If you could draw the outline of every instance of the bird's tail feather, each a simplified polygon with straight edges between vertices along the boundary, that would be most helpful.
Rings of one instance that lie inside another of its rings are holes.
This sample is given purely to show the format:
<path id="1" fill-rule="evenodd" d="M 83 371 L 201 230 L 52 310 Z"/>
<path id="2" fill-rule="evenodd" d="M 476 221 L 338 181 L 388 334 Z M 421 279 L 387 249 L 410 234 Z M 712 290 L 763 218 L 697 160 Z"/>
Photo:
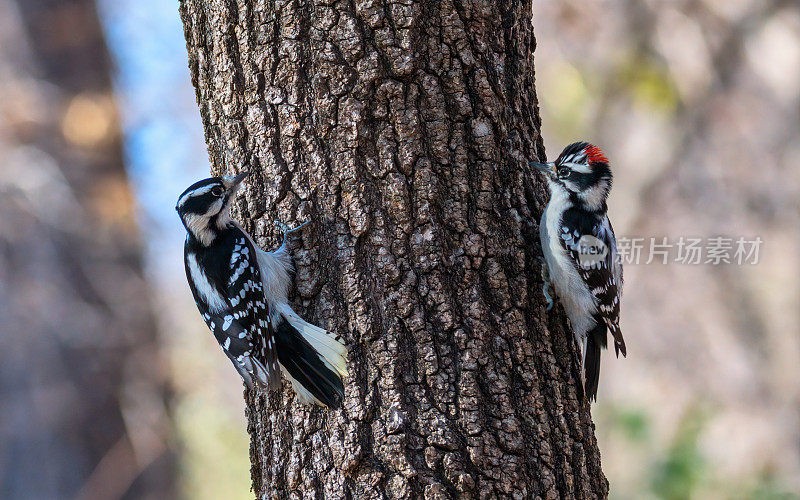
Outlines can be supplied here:
<path id="1" fill-rule="evenodd" d="M 341 342 L 338 337 L 323 329 L 305 322 L 287 304 L 281 307 L 275 330 L 276 348 L 279 362 L 284 373 L 291 382 L 299 400 L 305 403 L 315 403 L 335 408 L 344 396 L 343 377 L 347 375 L 346 356 L 346 348 Z"/>
<path id="2" fill-rule="evenodd" d="M 606 325 L 602 322 L 598 322 L 595 327 L 587 333 L 585 354 L 584 361 L 584 389 L 585 397 L 590 401 L 597 401 L 597 393 L 599 382 L 601 351 L 605 346 L 607 342 L 607 332 Z"/>
<path id="3" fill-rule="evenodd" d="M 340 337 L 324 329 L 306 322 L 296 313 L 291 308 L 287 303 L 281 306 L 280 312 L 293 327 L 298 330 L 317 352 L 319 352 L 332 369 L 338 373 L 341 377 L 345 377 L 347 373 L 347 348 L 342 342 Z"/>

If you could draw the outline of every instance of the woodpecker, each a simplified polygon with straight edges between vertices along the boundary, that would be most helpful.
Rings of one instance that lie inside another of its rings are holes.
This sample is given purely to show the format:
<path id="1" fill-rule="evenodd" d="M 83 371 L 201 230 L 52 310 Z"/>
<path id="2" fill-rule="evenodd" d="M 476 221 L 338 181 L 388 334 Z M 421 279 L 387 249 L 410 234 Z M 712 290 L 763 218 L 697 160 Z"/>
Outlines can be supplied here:
<path id="1" fill-rule="evenodd" d="M 607 214 L 606 200 L 612 185 L 612 175 L 608 160 L 600 148 L 585 142 L 576 142 L 566 147 L 554 162 L 544 163 L 530 162 L 531 166 L 544 174 L 551 197 L 540 221 L 540 238 L 546 264 L 543 268 L 544 282 L 543 292 L 548 303 L 548 311 L 552 305 L 549 289 L 551 283 L 569 318 L 571 326 L 582 350 L 584 393 L 589 401 L 597 399 L 601 349 L 607 346 L 607 331 L 611 332 L 617 357 L 621 354 L 626 357 L 626 348 L 619 325 L 620 304 L 623 280 L 622 265 L 618 260 L 615 235 Z"/>
<path id="2" fill-rule="evenodd" d="M 190 288 L 200 313 L 226 355 L 249 387 L 257 386 L 267 391 L 280 388 L 279 368 L 289 380 L 301 403 L 336 407 L 344 396 L 343 378 L 346 374 L 346 349 L 339 337 L 300 318 L 288 303 L 293 264 L 286 245 L 288 232 L 295 231 L 284 226 L 283 244 L 273 252 L 262 251 L 253 240 L 230 216 L 230 205 L 248 172 L 234 176 L 214 177 L 202 180 L 188 187 L 179 197 L 176 209 L 187 231 L 184 252 L 185 269 Z"/>

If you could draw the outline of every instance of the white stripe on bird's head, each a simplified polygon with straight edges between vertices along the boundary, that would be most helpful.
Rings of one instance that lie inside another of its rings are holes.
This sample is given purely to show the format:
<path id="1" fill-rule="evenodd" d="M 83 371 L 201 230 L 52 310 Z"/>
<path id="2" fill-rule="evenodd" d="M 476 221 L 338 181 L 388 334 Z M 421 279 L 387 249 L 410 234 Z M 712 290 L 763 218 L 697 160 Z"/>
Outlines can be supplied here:
<path id="1" fill-rule="evenodd" d="M 182 195 L 179 199 L 176 208 L 181 209 L 189 199 L 194 197 L 199 196 L 208 192 L 212 189 L 218 184 L 214 183 L 199 187 L 193 190 L 187 192 Z"/>

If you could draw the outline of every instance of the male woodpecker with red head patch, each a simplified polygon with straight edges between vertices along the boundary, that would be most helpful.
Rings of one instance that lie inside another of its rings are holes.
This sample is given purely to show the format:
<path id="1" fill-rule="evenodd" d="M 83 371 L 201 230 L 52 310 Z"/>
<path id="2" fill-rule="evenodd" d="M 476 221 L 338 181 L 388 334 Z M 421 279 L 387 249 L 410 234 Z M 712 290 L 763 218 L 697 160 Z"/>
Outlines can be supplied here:
<path id="1" fill-rule="evenodd" d="M 618 258 L 614 233 L 607 215 L 606 200 L 612 185 L 612 176 L 608 160 L 600 148 L 585 142 L 577 142 L 566 147 L 554 162 L 544 163 L 530 162 L 532 166 L 545 175 L 550 193 L 550 200 L 540 220 L 540 237 L 546 264 L 547 275 L 543 291 L 550 309 L 553 303 L 548 292 L 551 283 L 564 307 L 583 354 L 582 358 L 585 395 L 590 400 L 596 400 L 599 377 L 601 349 L 606 347 L 608 330 L 612 334 L 616 354 L 626 356 L 626 348 L 619 326 L 620 301 L 622 294 L 622 266 Z"/>

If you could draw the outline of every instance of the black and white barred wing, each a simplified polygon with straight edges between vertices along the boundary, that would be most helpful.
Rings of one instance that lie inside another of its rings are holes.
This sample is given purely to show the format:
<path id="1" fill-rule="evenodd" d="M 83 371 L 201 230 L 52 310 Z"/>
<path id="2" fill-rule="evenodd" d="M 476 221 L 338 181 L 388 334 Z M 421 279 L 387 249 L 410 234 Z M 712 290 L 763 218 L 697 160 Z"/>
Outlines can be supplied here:
<path id="1" fill-rule="evenodd" d="M 236 235 L 228 264 L 230 268 L 224 284 L 229 307 L 220 313 L 209 315 L 207 323 L 225 352 L 251 389 L 254 383 L 269 389 L 280 389 L 280 370 L 277 359 L 273 329 L 269 321 L 269 311 L 263 295 L 263 286 L 255 252 L 245 235 Z"/>
<path id="2" fill-rule="evenodd" d="M 614 339 L 616 353 L 626 355 L 626 348 L 619 325 L 620 301 L 622 290 L 622 268 L 617 256 L 614 234 L 608 219 L 604 217 L 601 221 L 587 227 L 580 227 L 580 222 L 565 220 L 562 225 L 561 241 L 575 263 L 579 274 L 594 297 L 597 310 L 595 319 L 606 324 Z"/>

